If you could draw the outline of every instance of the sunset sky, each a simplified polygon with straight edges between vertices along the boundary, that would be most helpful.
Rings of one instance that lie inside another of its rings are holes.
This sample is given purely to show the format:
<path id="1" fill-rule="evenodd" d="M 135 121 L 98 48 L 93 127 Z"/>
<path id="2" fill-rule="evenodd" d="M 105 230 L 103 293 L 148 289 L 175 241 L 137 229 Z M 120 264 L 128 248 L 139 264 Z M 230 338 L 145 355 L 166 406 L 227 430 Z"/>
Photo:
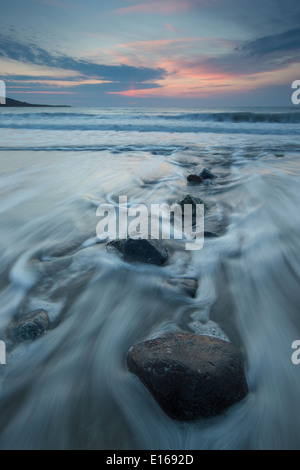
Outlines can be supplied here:
<path id="1" fill-rule="evenodd" d="M 114 0 L 0 0 L 0 79 L 5 80 L 8 97 L 35 103 L 98 106 L 264 106 L 291 105 L 291 83 L 300 78 L 300 0 Z"/>

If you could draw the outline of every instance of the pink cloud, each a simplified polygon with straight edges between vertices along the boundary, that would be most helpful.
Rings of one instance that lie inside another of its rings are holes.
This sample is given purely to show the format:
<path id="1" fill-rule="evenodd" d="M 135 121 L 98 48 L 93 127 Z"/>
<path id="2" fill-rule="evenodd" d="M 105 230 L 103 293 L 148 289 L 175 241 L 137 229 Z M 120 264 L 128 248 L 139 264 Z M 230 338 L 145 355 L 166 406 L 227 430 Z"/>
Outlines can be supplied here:
<path id="1" fill-rule="evenodd" d="M 118 95 L 129 97 L 146 97 L 153 94 L 153 89 L 129 89 L 131 90 L 127 90 L 115 92 L 107 92 L 107 94 Z"/>
<path id="2" fill-rule="evenodd" d="M 169 31 L 176 32 L 177 30 L 174 26 L 168 23 L 164 23 L 165 26 Z"/>
<path id="3" fill-rule="evenodd" d="M 161 54 L 165 53 L 170 50 L 170 46 L 171 47 L 175 48 L 176 52 L 181 48 L 185 47 L 189 43 L 201 43 L 216 44 L 218 40 L 223 46 L 225 41 L 203 37 L 184 37 L 186 38 L 166 39 L 144 40 L 129 43 L 119 44 L 119 47 L 136 51 L 143 51 L 144 54 L 146 51 L 151 53 L 157 51 Z"/>
<path id="4" fill-rule="evenodd" d="M 152 55 L 157 54 L 160 58 L 171 55 L 177 58 L 180 56 L 184 57 L 184 61 L 188 57 L 191 49 L 191 45 L 187 50 L 186 48 L 188 44 L 194 44 L 193 48 L 197 47 L 200 55 L 199 47 L 202 47 L 202 51 L 201 56 L 203 57 L 212 51 L 217 49 L 219 53 L 223 51 L 227 52 L 229 50 L 236 44 L 226 39 L 203 37 L 180 37 L 178 38 L 173 38 L 149 40 L 141 40 L 135 42 L 120 44 L 117 47 L 119 55 L 125 55 L 127 50 L 135 53 L 134 57 L 135 61 L 141 55 L 141 50 L 144 58 L 145 58 L 145 53 Z M 109 52 L 113 55 L 115 55 L 113 49 Z M 151 60 L 151 58 L 147 57 L 147 61 Z"/>

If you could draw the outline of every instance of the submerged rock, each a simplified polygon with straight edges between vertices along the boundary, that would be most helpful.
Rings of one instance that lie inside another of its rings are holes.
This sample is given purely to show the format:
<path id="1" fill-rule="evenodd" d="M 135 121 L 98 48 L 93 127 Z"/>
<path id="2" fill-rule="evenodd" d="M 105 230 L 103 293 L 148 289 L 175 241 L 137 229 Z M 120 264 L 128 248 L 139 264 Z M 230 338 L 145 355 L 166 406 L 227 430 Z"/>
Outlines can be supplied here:
<path id="1" fill-rule="evenodd" d="M 216 175 L 206 168 L 203 168 L 201 171 L 199 176 L 203 179 L 201 180 L 212 179 L 217 177 L 217 175 Z"/>
<path id="2" fill-rule="evenodd" d="M 186 208 L 184 207 L 187 205 L 191 205 L 192 207 L 192 218 L 194 224 L 196 220 L 197 208 L 197 204 L 203 204 L 204 206 L 204 212 L 206 212 L 207 208 L 207 206 L 203 200 L 201 198 L 192 196 L 188 194 L 175 202 L 181 207 L 183 216 L 184 216 Z"/>
<path id="3" fill-rule="evenodd" d="M 167 283 L 168 287 L 177 292 L 181 292 L 193 298 L 197 295 L 196 294 L 198 287 L 198 283 L 196 279 L 190 278 L 172 278 L 167 280 Z"/>
<path id="4" fill-rule="evenodd" d="M 163 265 L 167 261 L 168 255 L 167 250 L 160 246 L 155 240 L 139 239 L 134 239 L 128 238 L 124 240 L 116 240 L 109 243 L 117 248 L 121 252 L 123 256 L 124 261 L 131 262 L 140 262 L 153 264 L 158 265 Z"/>
<path id="5" fill-rule="evenodd" d="M 192 174 L 187 176 L 187 181 L 192 184 L 200 184 L 204 183 L 204 181 L 199 175 L 195 174 Z"/>
<path id="6" fill-rule="evenodd" d="M 204 231 L 204 237 L 207 238 L 216 238 L 220 236 L 220 235 L 214 232 L 208 231 Z"/>
<path id="7" fill-rule="evenodd" d="M 37 309 L 21 318 L 13 320 L 13 321 L 9 328 L 8 335 L 10 339 L 14 342 L 21 342 L 29 340 L 34 340 L 44 334 L 47 329 L 49 329 L 50 324 L 48 314 L 44 309 Z"/>
<path id="8" fill-rule="evenodd" d="M 209 336 L 200 336 L 193 333 L 181 332 L 172 332 L 160 337 L 139 343 L 131 348 L 127 357 L 128 369 L 138 377 L 150 391 L 160 406 L 171 418 L 184 421 L 196 419 L 202 417 L 212 417 L 221 413 L 233 404 L 244 398 L 249 393 L 244 372 L 243 358 L 241 354 L 231 343 Z"/>

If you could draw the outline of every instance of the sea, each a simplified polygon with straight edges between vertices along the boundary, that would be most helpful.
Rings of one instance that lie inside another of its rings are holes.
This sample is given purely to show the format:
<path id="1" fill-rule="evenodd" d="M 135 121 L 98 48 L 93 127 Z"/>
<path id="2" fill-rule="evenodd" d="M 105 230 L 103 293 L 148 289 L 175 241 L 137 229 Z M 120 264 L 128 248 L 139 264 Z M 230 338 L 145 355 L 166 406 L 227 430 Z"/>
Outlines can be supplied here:
<path id="1" fill-rule="evenodd" d="M 0 365 L 0 449 L 56 449 L 149 450 L 300 449 L 300 361 L 292 360 L 296 341 L 300 341 L 300 190 L 300 108 L 293 106 L 284 108 L 45 108 L 0 108 L 0 196 L 1 200 L 0 261 L 0 340 L 4 340 L 11 321 L 41 307 L 49 313 L 50 329 L 35 341 L 26 341 L 7 348 L 5 365 Z M 201 333 L 207 324 L 218 327 L 243 354 L 249 394 L 220 415 L 189 422 L 180 422 L 168 417 L 138 378 L 128 371 L 126 357 L 132 345 L 167 332 L 181 330 Z M 171 204 L 187 194 L 201 198 L 208 207 L 204 222 L 205 229 L 217 235 L 205 239 L 201 250 L 186 250 L 183 240 L 164 240 L 169 256 L 164 266 L 125 262 L 117 249 L 97 237 L 97 209 L 102 203 L 117 206 L 120 196 L 127 197 L 128 205 Z M 194 278 L 199 283 L 195 298 L 167 284 L 173 278 Z M 200 173 L 205 167 L 218 176 L 202 185 L 187 184 L 187 175 Z"/>

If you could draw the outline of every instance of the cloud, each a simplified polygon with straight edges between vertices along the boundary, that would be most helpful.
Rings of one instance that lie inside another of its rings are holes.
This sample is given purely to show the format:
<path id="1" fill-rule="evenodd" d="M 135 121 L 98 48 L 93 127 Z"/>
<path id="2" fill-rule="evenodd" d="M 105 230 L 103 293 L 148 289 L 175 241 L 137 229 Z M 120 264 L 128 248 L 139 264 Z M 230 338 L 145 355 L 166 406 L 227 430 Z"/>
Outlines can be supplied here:
<path id="1" fill-rule="evenodd" d="M 282 33 L 265 36 L 252 41 L 248 41 L 242 45 L 235 48 L 232 54 L 226 55 L 222 58 L 212 59 L 210 62 L 224 71 L 234 73 L 247 74 L 270 71 L 281 69 L 293 63 L 299 62 L 300 56 L 300 28 L 296 28 Z"/>
<path id="2" fill-rule="evenodd" d="M 294 53 L 299 54 L 300 48 L 300 28 L 294 28 L 296 29 L 289 30 L 279 34 L 275 34 L 263 37 L 253 41 L 251 41 L 236 49 L 239 52 L 243 53 L 246 57 L 251 58 L 262 58 L 268 56 L 273 55 L 277 56 L 282 54 L 282 52 L 287 53 Z"/>
<path id="3" fill-rule="evenodd" d="M 173 63 L 175 69 L 200 76 L 209 74 L 213 75 L 218 74 L 223 74 L 227 76 L 251 76 L 258 73 L 271 72 L 281 70 L 300 61 L 300 28 L 295 28 L 284 32 L 266 36 L 250 41 L 243 42 L 232 46 L 230 50 L 217 54 L 203 55 L 200 54 L 198 58 L 192 57 L 182 57 Z M 229 42 L 227 46 L 231 46 Z"/>
<path id="4" fill-rule="evenodd" d="M 200 20 L 205 10 L 206 18 L 209 22 L 209 18 L 217 25 L 226 26 L 229 32 L 229 28 L 237 26 L 244 32 L 246 36 L 252 35 L 257 38 L 259 32 L 264 32 L 265 35 L 280 33 L 298 26 L 300 22 L 300 4 L 299 0 L 250 0 L 210 0 L 206 2 L 197 0 L 189 0 L 191 9 L 194 15 L 199 15 Z"/>
<path id="5" fill-rule="evenodd" d="M 170 24 L 165 22 L 164 24 L 166 28 L 170 31 L 174 32 L 178 31 L 174 26 Z"/>
<path id="6" fill-rule="evenodd" d="M 0 35 L 0 58 L 9 59 L 23 63 L 65 70 L 74 71 L 85 77 L 95 78 L 116 83 L 120 89 L 127 88 L 133 84 L 137 87 L 143 86 L 145 88 L 152 86 L 158 86 L 153 82 L 163 79 L 167 72 L 161 68 L 139 67 L 121 64 L 119 65 L 105 65 L 71 57 L 66 55 L 56 55 L 34 44 L 24 44 L 18 41 Z M 70 80 L 78 80 L 78 77 L 71 77 Z"/>
<path id="7" fill-rule="evenodd" d="M 134 42 L 121 44 L 117 44 L 116 48 L 109 51 L 110 55 L 116 58 L 126 57 L 128 64 L 136 63 L 138 59 L 140 63 L 147 64 L 160 64 L 180 62 L 181 58 L 184 61 L 197 57 L 197 60 L 207 56 L 213 56 L 216 52 L 221 53 L 232 51 L 235 46 L 236 48 L 236 43 L 227 39 L 214 38 L 202 36 L 203 37 L 182 37 L 162 39 L 146 40 L 141 40 Z M 163 65 L 159 65 L 164 69 L 171 73 L 170 68 Z M 120 57 L 120 50 L 122 54 Z"/>

